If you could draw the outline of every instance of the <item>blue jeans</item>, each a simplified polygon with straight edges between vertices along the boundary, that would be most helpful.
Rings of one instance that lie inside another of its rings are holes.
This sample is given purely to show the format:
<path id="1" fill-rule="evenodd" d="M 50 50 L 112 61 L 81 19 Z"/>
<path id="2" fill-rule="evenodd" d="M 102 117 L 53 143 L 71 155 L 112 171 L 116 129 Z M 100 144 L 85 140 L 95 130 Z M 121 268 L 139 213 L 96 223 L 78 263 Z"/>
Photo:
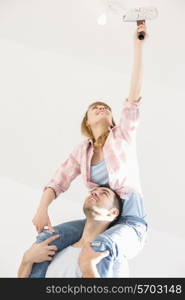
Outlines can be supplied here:
<path id="1" fill-rule="evenodd" d="M 129 259 L 135 257 L 142 248 L 143 248 L 147 232 L 147 223 L 141 217 L 135 216 L 124 215 L 124 208 L 122 214 L 122 215 L 117 222 L 113 226 L 109 228 L 104 232 L 100 234 L 93 240 L 91 244 L 92 248 L 96 251 L 102 251 L 109 250 L 109 255 L 101 260 L 97 265 L 97 269 L 101 277 L 122 277 L 118 274 L 121 274 L 121 265 L 124 257 Z M 37 236 L 36 242 L 39 243 L 45 240 L 49 237 L 56 234 L 60 234 L 60 237 L 49 244 L 52 245 L 56 245 L 58 249 L 57 252 L 58 252 L 80 240 L 86 220 L 86 219 L 81 220 L 77 220 L 63 223 L 54 227 L 55 231 L 53 234 L 46 229 Z M 41 277 L 45 277 L 49 263 L 49 261 L 43 261 L 45 262 L 37 263 L 33 264 L 32 270 L 30 276 L 36 278 Z M 129 201 L 134 197 L 141 197 L 136 194 L 129 194 Z M 116 261 L 118 267 L 116 271 L 114 271 L 114 265 Z"/>

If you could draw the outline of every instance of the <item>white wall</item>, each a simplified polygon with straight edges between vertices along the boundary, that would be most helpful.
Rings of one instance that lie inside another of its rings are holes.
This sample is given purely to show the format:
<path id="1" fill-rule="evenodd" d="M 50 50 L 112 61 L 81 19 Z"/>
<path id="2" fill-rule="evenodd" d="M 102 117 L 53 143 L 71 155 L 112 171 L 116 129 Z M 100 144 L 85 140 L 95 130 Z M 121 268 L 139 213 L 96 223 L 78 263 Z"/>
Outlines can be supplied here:
<path id="1" fill-rule="evenodd" d="M 1 105 L 0 116 L 0 135 L 1 139 L 0 158 L 0 194 L 1 198 L 0 225 L 2 229 L 0 259 L 0 277 L 16 276 L 16 272 L 22 253 L 34 240 L 36 233 L 31 221 L 40 199 L 43 187 L 58 166 L 81 139 L 80 122 L 87 107 L 92 101 L 99 99 L 107 102 L 112 106 L 115 118 L 118 122 L 122 101 L 128 95 L 133 55 L 132 36 L 135 24 L 129 24 L 120 31 L 120 27 L 113 18 L 105 28 L 98 28 L 95 22 L 96 13 L 89 15 L 89 22 L 80 19 L 83 9 L 87 8 L 84 1 L 80 1 L 77 7 L 74 1 L 52 1 L 36 1 L 8 1 L 0 3 L 1 12 L 0 25 L 0 101 Z M 182 18 L 177 25 L 177 15 L 183 13 L 184 5 L 182 1 L 168 1 L 169 9 L 167 14 L 165 8 L 166 1 L 161 4 L 153 0 L 153 4 L 159 5 L 162 16 L 149 25 L 150 38 L 144 47 L 144 75 L 142 92 L 141 121 L 138 133 L 138 154 L 143 192 L 150 225 L 150 236 L 144 251 L 130 262 L 131 276 L 169 276 L 185 276 L 185 261 L 182 255 L 185 243 L 185 232 L 184 219 L 185 215 L 184 178 L 184 107 L 185 90 L 182 83 L 185 45 L 183 38 Z M 81 211 L 83 200 L 87 192 L 80 177 L 72 183 L 70 189 L 50 206 L 50 214 L 54 224 L 83 216 Z M 179 41 L 176 34 L 163 36 L 166 24 L 165 19 L 174 17 L 176 30 L 170 27 L 171 32 L 178 32 Z M 70 10 L 73 16 L 72 22 L 67 23 L 66 13 L 70 16 Z M 117 38 L 125 33 L 125 39 Z M 81 20 L 79 27 L 76 23 Z M 158 267 L 154 258 L 159 262 Z M 8 246 L 4 252 L 4 245 Z M 157 33 L 157 28 L 162 28 Z"/>

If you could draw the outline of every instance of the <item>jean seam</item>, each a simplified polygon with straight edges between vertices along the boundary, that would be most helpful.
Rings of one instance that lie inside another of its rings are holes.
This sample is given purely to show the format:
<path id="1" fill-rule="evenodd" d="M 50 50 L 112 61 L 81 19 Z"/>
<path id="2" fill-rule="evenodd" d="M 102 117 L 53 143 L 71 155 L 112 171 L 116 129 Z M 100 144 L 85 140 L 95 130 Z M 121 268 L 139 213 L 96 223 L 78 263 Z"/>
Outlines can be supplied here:
<path id="1" fill-rule="evenodd" d="M 112 257 L 114 261 L 115 261 L 118 256 L 117 244 L 107 235 L 103 233 L 104 234 L 101 234 L 98 236 L 99 238 L 102 237 L 106 239 L 107 242 L 108 240 L 108 243 L 104 242 L 106 243 L 106 245 L 110 246 L 112 254 Z M 117 255 L 117 256 L 114 254 L 113 247 L 115 247 Z"/>

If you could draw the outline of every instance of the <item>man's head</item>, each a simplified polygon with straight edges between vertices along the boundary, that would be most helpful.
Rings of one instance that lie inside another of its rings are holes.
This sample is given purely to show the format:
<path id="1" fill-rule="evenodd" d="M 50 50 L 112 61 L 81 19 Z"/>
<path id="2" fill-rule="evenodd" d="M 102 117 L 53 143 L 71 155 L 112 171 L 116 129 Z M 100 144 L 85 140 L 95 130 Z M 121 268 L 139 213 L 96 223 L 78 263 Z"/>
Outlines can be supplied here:
<path id="1" fill-rule="evenodd" d="M 118 219 L 121 214 L 122 210 L 122 206 L 123 204 L 121 198 L 107 185 L 102 185 L 96 187 L 90 191 L 90 195 L 87 196 L 84 203 L 83 210 L 87 218 L 90 218 L 94 220 L 103 221 L 110 221 L 110 223 Z"/>

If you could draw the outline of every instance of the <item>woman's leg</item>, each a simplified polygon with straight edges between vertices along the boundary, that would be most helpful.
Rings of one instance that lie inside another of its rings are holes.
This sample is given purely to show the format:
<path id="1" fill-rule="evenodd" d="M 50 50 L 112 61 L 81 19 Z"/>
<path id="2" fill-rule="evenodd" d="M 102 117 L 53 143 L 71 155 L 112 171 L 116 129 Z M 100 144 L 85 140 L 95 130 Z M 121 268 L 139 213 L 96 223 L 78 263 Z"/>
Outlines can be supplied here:
<path id="1" fill-rule="evenodd" d="M 136 232 L 133 227 L 126 224 L 117 224 L 107 230 L 101 234 L 97 236 L 91 244 L 95 251 L 102 251 L 109 250 L 110 254 L 106 257 L 101 260 L 97 266 L 98 271 L 101 277 L 119 277 L 116 275 L 120 272 L 122 267 L 124 267 L 125 258 L 128 259 L 135 257 L 142 248 L 144 244 L 139 238 Z M 116 263 L 119 259 L 119 270 L 116 270 L 115 274 L 113 266 L 116 260 Z"/>
<path id="2" fill-rule="evenodd" d="M 111 227 L 101 234 L 97 236 L 91 244 L 95 251 L 102 251 L 109 250 L 110 254 L 98 263 L 97 268 L 101 277 L 120 277 L 115 274 L 121 273 L 121 270 L 124 266 L 125 259 L 130 259 L 136 256 L 143 247 L 146 237 L 147 231 L 147 227 L 144 223 L 138 222 L 137 218 L 142 217 L 138 215 L 132 216 L 124 216 L 124 207 L 123 205 L 123 216 L 117 221 L 115 225 Z M 139 195 L 128 194 L 130 200 L 125 200 L 127 201 L 133 201 L 133 205 L 137 197 L 139 201 Z M 119 264 L 120 269 L 115 272 L 114 268 L 115 261 L 120 263 Z M 130 202 L 129 205 L 132 203 Z"/>
<path id="3" fill-rule="evenodd" d="M 84 220 L 77 220 L 63 223 L 54 227 L 55 231 L 56 232 L 52 233 L 47 230 L 45 230 L 38 235 L 36 239 L 36 243 L 40 243 L 48 238 L 53 235 L 60 234 L 60 237 L 49 244 L 52 245 L 56 245 L 58 249 L 56 253 L 62 250 L 72 244 L 78 241 L 81 237 L 84 227 L 86 219 L 82 219 Z M 38 263 L 34 263 L 30 277 L 34 278 L 45 277 L 46 272 L 50 261 L 43 261 L 45 262 Z"/>

